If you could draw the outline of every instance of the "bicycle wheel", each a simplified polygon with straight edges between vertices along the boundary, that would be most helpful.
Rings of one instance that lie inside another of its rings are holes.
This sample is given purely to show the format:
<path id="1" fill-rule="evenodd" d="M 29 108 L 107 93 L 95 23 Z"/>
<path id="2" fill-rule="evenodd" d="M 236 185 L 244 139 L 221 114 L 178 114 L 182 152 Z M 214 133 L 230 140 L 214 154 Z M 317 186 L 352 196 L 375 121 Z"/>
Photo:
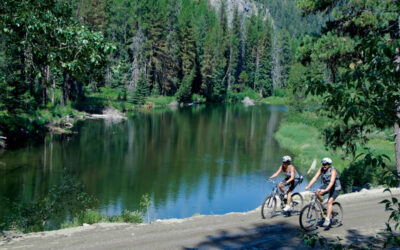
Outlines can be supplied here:
<path id="1" fill-rule="evenodd" d="M 276 207 L 276 198 L 272 196 L 268 196 L 264 201 L 262 205 L 261 212 L 262 218 L 264 219 L 272 217 L 275 213 Z"/>
<path id="2" fill-rule="evenodd" d="M 303 206 L 303 198 L 300 193 L 294 193 L 292 196 L 291 211 L 294 212 L 299 213 L 301 210 Z"/>
<path id="3" fill-rule="evenodd" d="M 343 215 L 343 210 L 341 204 L 337 202 L 334 202 L 332 206 L 331 224 L 331 227 L 337 227 L 341 225 L 342 225 Z"/>
<path id="4" fill-rule="evenodd" d="M 316 229 L 318 221 L 320 220 L 319 215 L 319 213 L 315 205 L 309 204 L 308 204 L 301 210 L 299 218 L 299 222 L 301 227 L 302 228 L 306 231 L 311 231 L 315 229 Z"/>

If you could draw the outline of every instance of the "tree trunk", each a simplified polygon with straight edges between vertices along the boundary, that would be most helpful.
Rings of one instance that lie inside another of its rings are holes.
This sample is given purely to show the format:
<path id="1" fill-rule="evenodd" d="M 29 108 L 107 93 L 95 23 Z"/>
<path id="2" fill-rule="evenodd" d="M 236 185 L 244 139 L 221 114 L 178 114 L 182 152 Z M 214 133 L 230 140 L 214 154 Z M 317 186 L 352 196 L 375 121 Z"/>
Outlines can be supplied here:
<path id="1" fill-rule="evenodd" d="M 70 82 L 69 78 L 69 74 L 65 71 L 64 70 L 63 76 L 64 80 L 63 78 L 62 94 L 61 101 L 61 106 L 65 106 L 66 105 L 69 93 L 69 82 Z"/>
<path id="2" fill-rule="evenodd" d="M 256 84 L 258 80 L 258 75 L 259 65 L 260 55 L 258 45 L 257 47 L 256 57 L 255 78 L 254 76 L 253 90 L 256 91 Z"/>
<path id="3" fill-rule="evenodd" d="M 395 139 L 394 137 L 395 143 L 395 152 L 396 164 L 398 175 L 400 172 L 400 128 L 399 123 L 397 120 L 394 124 L 394 129 Z M 397 118 L 400 119 L 400 105 L 398 104 L 396 108 L 397 108 Z M 400 180 L 399 182 L 399 187 L 400 185 Z"/>
<path id="4" fill-rule="evenodd" d="M 54 76 L 52 78 L 52 95 L 51 100 L 54 107 L 55 101 L 55 94 L 56 84 L 56 80 Z"/>
<path id="5" fill-rule="evenodd" d="M 82 0 L 79 0 L 77 9 L 76 14 L 76 18 L 77 16 L 78 20 L 80 20 L 80 16 L 81 18 L 80 13 L 82 2 Z"/>

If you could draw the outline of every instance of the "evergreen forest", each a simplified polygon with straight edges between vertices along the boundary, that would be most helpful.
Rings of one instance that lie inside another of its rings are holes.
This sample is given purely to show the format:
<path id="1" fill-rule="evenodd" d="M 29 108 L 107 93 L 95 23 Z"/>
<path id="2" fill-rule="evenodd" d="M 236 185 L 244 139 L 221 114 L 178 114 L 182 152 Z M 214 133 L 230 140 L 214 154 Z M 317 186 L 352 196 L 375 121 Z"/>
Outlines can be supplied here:
<path id="1" fill-rule="evenodd" d="M 317 34 L 320 30 L 322 19 L 320 15 L 312 15 L 304 19 L 294 0 L 234 1 L 182 0 L 45 0 L 23 1 L 5 0 L 0 5 L 0 133 L 10 141 L 42 134 L 47 129 L 46 125 L 67 116 L 74 116 L 78 110 L 97 111 L 96 106 L 107 105 L 97 100 L 93 106 L 93 96 L 100 95 L 106 99 L 113 97 L 123 104 L 118 107 L 123 111 L 145 104 L 148 97 L 171 97 L 180 103 L 203 102 L 223 102 L 239 100 L 238 94 L 242 93 L 257 98 L 279 95 L 288 85 L 290 72 L 294 62 L 295 52 L 304 34 Z"/>

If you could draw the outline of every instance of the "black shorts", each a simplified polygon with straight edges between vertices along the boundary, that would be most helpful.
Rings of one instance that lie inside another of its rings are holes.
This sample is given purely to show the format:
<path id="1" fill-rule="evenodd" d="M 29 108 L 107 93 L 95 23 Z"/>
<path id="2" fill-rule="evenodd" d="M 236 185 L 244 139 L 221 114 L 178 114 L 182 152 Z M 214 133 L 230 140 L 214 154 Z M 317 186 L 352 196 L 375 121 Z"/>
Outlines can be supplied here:
<path id="1" fill-rule="evenodd" d="M 289 183 L 287 183 L 285 182 L 289 179 L 284 178 L 286 179 L 284 179 L 280 182 L 284 185 L 289 187 L 289 190 L 293 191 L 296 186 L 300 183 L 300 180 L 299 179 L 295 179 Z"/>
<path id="2" fill-rule="evenodd" d="M 327 193 L 329 194 L 329 198 L 332 198 L 330 197 L 334 198 L 335 201 L 337 197 L 338 197 L 341 190 L 335 190 L 334 185 Z M 326 189 L 327 185 L 324 185 L 319 188 L 322 190 Z"/>

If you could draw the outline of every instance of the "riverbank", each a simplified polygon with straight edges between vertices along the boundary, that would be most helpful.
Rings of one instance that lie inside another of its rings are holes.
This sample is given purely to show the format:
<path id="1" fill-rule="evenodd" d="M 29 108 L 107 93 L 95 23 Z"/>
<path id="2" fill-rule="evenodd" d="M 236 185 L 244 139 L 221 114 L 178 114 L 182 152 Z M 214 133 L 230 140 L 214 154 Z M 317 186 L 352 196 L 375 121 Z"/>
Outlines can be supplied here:
<path id="1" fill-rule="evenodd" d="M 193 248 L 197 249 L 214 248 L 218 249 L 225 248 L 278 248 L 284 246 L 288 248 L 307 249 L 301 238 L 297 235 L 299 231 L 298 216 L 284 217 L 280 214 L 272 219 L 261 220 L 260 207 L 243 213 L 230 213 L 222 215 L 199 215 L 184 219 L 177 219 L 161 220 L 148 224 L 106 223 L 102 223 L 66 229 L 21 235 L 6 234 L 0 241 L 0 248 L 15 249 L 46 249 L 50 248 L 65 249 L 113 249 L 118 248 L 153 249 L 170 249 Z M 320 234 L 331 239 L 342 238 L 342 244 L 357 244 L 364 245 L 371 244 L 371 237 L 384 230 L 389 214 L 384 211 L 384 205 L 378 202 L 391 196 L 381 188 L 338 196 L 338 201 L 342 204 L 345 214 L 343 226 L 326 231 L 318 230 Z M 396 188 L 391 191 L 396 196 L 400 196 L 400 189 Z M 382 242 L 373 242 L 375 247 L 379 247 Z"/>
<path id="2" fill-rule="evenodd" d="M 339 149 L 338 150 L 326 149 L 322 133 L 325 128 L 330 126 L 332 121 L 325 117 L 320 116 L 315 112 L 298 112 L 292 111 L 286 118 L 286 119 L 275 134 L 275 137 L 281 146 L 293 152 L 294 156 L 294 164 L 300 166 L 304 172 L 308 170 L 315 160 L 319 165 L 319 161 L 324 157 L 328 157 L 332 158 L 334 166 L 341 171 L 348 167 L 353 161 L 353 156 L 347 154 L 343 151 Z M 368 147 L 376 154 L 386 154 L 390 158 L 389 165 L 395 162 L 393 142 L 390 140 L 391 132 L 390 130 L 372 132 L 369 136 L 369 142 L 365 145 Z M 367 152 L 361 145 L 356 151 L 356 155 Z"/>

